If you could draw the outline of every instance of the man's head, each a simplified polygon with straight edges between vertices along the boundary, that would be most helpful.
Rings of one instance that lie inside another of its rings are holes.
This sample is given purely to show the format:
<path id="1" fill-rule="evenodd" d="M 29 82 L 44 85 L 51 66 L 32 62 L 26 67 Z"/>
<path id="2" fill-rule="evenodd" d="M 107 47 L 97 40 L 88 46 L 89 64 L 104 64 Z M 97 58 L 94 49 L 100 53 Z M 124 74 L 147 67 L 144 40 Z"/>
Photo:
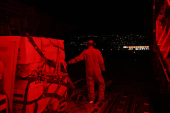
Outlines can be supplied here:
<path id="1" fill-rule="evenodd" d="M 86 46 L 89 47 L 95 46 L 96 44 L 92 41 L 94 40 L 90 40 L 88 41 Z"/>

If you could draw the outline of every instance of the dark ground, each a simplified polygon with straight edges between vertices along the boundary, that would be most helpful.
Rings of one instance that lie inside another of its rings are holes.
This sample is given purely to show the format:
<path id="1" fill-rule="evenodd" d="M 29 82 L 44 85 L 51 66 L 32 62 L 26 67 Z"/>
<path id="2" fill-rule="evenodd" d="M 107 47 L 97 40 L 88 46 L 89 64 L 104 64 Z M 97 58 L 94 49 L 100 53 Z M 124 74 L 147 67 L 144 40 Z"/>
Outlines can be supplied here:
<path id="1" fill-rule="evenodd" d="M 157 85 L 155 78 L 154 80 L 151 64 L 150 52 L 149 51 L 145 52 L 140 51 L 135 53 L 132 52 L 134 51 L 128 51 L 128 53 L 126 53 L 122 51 L 119 51 L 115 52 L 109 52 L 103 53 L 103 55 L 105 62 L 106 70 L 106 74 L 104 77 L 105 81 L 112 80 L 114 84 L 114 88 L 116 86 L 116 92 L 126 93 L 137 94 L 149 97 L 151 100 L 153 105 L 154 111 L 156 111 L 159 113 L 161 112 L 160 102 L 159 95 L 159 89 Z M 83 61 L 76 64 L 69 65 L 68 69 L 68 73 L 72 80 L 74 82 L 79 79 L 85 78 L 85 66 L 84 61 Z M 70 60 L 70 59 L 74 58 L 74 56 L 79 54 L 77 54 L 72 53 L 68 56 L 70 57 L 66 56 L 66 61 Z M 83 81 L 76 85 L 77 88 L 81 87 L 87 83 Z M 67 56 L 70 53 L 66 53 Z"/>

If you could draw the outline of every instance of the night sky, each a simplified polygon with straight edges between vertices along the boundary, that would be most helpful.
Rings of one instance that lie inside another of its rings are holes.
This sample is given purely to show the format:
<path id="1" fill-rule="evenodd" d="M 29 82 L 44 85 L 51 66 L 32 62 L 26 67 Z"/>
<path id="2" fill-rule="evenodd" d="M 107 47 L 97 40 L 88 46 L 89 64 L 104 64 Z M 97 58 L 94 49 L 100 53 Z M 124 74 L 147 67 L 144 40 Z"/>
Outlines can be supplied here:
<path id="1" fill-rule="evenodd" d="M 30 0 L 26 2 L 30 5 L 35 6 L 36 6 L 36 10 L 46 13 L 51 16 L 52 16 L 53 20 L 53 23 L 61 22 L 73 25 L 76 33 L 85 34 L 105 34 L 122 33 L 120 34 L 127 33 L 140 33 L 147 34 L 151 32 L 152 30 L 152 0 L 144 0 L 140 1 L 136 0 L 131 0 L 103 1 L 102 2 L 91 0 L 59 0 L 51 1 L 53 0 L 43 1 L 38 1 Z"/>

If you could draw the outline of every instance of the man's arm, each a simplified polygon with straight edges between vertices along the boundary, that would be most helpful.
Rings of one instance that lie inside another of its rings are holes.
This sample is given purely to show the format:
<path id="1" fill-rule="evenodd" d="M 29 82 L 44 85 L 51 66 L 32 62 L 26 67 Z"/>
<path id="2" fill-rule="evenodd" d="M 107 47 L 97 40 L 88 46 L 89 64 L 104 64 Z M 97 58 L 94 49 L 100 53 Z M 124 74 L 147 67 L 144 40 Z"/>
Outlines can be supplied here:
<path id="1" fill-rule="evenodd" d="M 103 57 L 100 51 L 99 50 L 99 55 L 98 55 L 100 67 L 102 71 L 105 71 L 105 66 Z"/>
<path id="2" fill-rule="evenodd" d="M 84 60 L 84 50 L 81 54 L 73 59 L 72 58 L 69 62 L 68 60 L 68 64 L 73 64 L 78 62 L 82 60 Z"/>

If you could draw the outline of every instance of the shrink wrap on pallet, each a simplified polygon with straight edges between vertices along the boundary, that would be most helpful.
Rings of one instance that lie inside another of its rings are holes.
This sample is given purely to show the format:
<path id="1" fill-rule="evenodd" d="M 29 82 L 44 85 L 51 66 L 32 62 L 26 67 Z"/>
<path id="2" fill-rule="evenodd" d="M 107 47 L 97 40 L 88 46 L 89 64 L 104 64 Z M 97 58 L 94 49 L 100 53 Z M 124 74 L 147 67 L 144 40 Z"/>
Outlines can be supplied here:
<path id="1" fill-rule="evenodd" d="M 53 100 L 53 102 L 50 106 L 50 108 L 52 111 L 63 112 L 65 109 L 67 105 L 67 102 L 61 102 L 61 105 L 60 103 L 59 105 L 60 101 L 56 99 L 54 102 Z"/>
<path id="2" fill-rule="evenodd" d="M 24 107 L 25 104 L 25 113 L 34 113 L 34 111 L 36 108 L 36 103 L 38 106 L 37 111 L 39 111 L 43 106 L 45 109 L 45 99 L 38 99 L 43 93 L 43 82 L 36 82 L 36 81 L 29 83 L 29 81 L 27 80 L 16 80 L 14 92 L 14 113 L 22 112 L 22 111 Z"/>
<path id="3" fill-rule="evenodd" d="M 27 37 L 22 37 L 20 43 L 20 47 L 18 55 L 18 64 L 28 64 L 32 63 L 41 62 L 42 60 L 42 59 L 41 55 L 37 52 L 33 46 L 29 41 Z M 32 37 L 34 41 L 36 44 L 40 49 L 41 51 L 41 46 L 42 42 L 41 41 L 41 37 Z"/>
<path id="4" fill-rule="evenodd" d="M 17 75 L 22 77 L 26 77 L 30 75 L 32 71 L 37 70 L 37 68 L 42 66 L 44 62 L 43 60 L 44 60 L 29 41 L 27 37 L 22 37 L 20 43 L 20 47 L 18 57 L 18 66 L 20 67 L 19 72 L 21 73 L 17 73 Z M 56 62 L 56 70 L 52 67 L 48 65 L 49 64 L 44 65 L 43 70 L 47 72 L 61 71 L 61 63 L 63 64 L 65 61 L 64 41 L 65 40 L 51 39 L 53 38 L 36 37 L 32 37 L 36 44 L 42 51 L 46 58 L 52 60 Z"/>
<path id="5" fill-rule="evenodd" d="M 52 39 L 50 38 L 42 38 L 42 52 L 44 53 L 45 57 L 51 60 L 54 60 L 56 63 L 57 60 L 58 48 L 52 44 L 51 40 L 52 42 Z"/>
<path id="6" fill-rule="evenodd" d="M 55 93 L 55 90 L 59 87 L 58 91 L 56 93 L 57 95 L 64 96 L 65 92 L 67 91 L 67 87 L 63 85 L 59 86 L 59 84 L 49 83 L 48 82 L 49 87 L 48 88 L 48 93 Z M 67 79 L 65 79 L 64 78 L 63 83 L 67 83 Z"/>
<path id="7" fill-rule="evenodd" d="M 13 109 L 14 113 L 20 113 L 24 112 L 22 111 L 25 105 L 25 113 L 34 113 L 35 109 L 37 113 L 41 113 L 46 107 L 49 101 L 51 100 L 52 107 L 53 109 L 55 103 L 55 109 L 56 107 L 56 102 L 57 104 L 60 100 L 57 98 L 52 98 L 52 96 L 45 97 L 41 98 L 39 98 L 44 92 L 43 85 L 44 87 L 44 82 L 39 82 L 35 81 L 30 83 L 29 82 L 28 80 L 21 80 L 17 79 L 15 83 L 14 96 L 14 102 Z M 51 94 L 55 93 L 60 96 L 63 97 L 67 95 L 66 90 L 67 92 L 67 87 L 61 84 L 61 85 L 58 90 L 57 90 L 58 86 L 58 84 L 52 83 L 48 83 L 48 89 L 46 93 Z M 63 82 L 66 83 L 67 83 L 67 79 L 64 79 Z M 56 92 L 55 92 L 56 90 L 58 91 Z"/>
<path id="8" fill-rule="evenodd" d="M 60 106 L 62 105 L 57 105 L 56 107 L 56 104 L 60 102 L 60 99 L 56 98 L 48 97 L 41 98 L 38 100 L 37 100 L 43 93 L 43 82 L 40 83 L 32 82 L 29 84 L 28 80 L 16 80 L 14 92 L 14 103 L 13 107 L 14 113 L 22 113 L 22 111 L 24 107 L 24 102 L 25 104 L 25 113 L 34 113 L 35 109 L 36 109 L 37 113 L 41 113 L 46 107 L 49 101 L 51 100 L 51 109 L 55 110 L 55 108 Z M 63 85 L 61 85 L 57 91 L 58 92 L 55 92 L 58 87 L 58 84 L 50 83 L 52 84 L 48 83 L 49 87 L 47 91 L 48 94 L 52 94 L 55 93 L 60 96 L 63 97 L 67 95 L 66 90 L 67 92 L 67 87 Z M 66 78 L 63 82 L 67 83 L 67 79 Z M 37 109 L 36 107 L 37 105 Z M 38 101 L 35 101 L 36 100 Z"/>
<path id="9" fill-rule="evenodd" d="M 63 65 L 65 61 L 65 57 L 64 44 L 64 40 L 55 39 L 49 38 L 42 38 L 42 51 L 47 58 L 51 60 L 54 60 L 56 63 L 56 70 L 53 69 L 55 68 L 48 66 L 50 65 L 45 65 L 45 68 L 44 68 L 46 72 L 50 72 L 59 71 L 61 70 L 61 62 Z"/>
<path id="10" fill-rule="evenodd" d="M 18 70 L 16 76 L 27 77 L 31 75 L 36 76 L 38 76 L 36 72 L 34 71 L 38 71 L 37 70 L 42 68 L 43 67 L 43 63 L 46 61 L 42 61 L 42 62 L 27 64 L 18 64 L 17 67 L 18 65 Z"/>
<path id="11" fill-rule="evenodd" d="M 33 37 L 33 39 L 38 47 L 39 47 L 44 55 L 47 59 L 54 60 L 56 63 L 56 69 L 50 66 L 46 63 L 44 65 L 45 60 L 39 54 L 26 37 L 22 37 L 22 39 L 20 42 L 20 50 L 18 56 L 18 63 L 19 71 L 17 71 L 17 75 L 23 77 L 27 77 L 32 74 L 34 76 L 34 72 L 42 69 L 43 72 L 46 72 L 57 73 L 61 71 L 61 63 L 64 65 L 65 61 L 64 40 L 53 39 L 49 38 L 39 37 Z M 31 80 L 31 82 L 27 80 L 21 80 L 17 79 L 16 82 L 14 92 L 14 104 L 13 108 L 15 113 L 19 113 L 21 112 L 23 113 L 23 108 L 25 112 L 26 113 L 32 113 L 36 112 L 37 113 L 41 113 L 46 107 L 49 101 L 51 102 L 49 103 L 55 103 L 55 104 L 60 101 L 56 98 L 48 97 L 39 98 L 44 92 L 44 86 L 46 86 L 46 83 L 41 81 L 40 83 L 36 81 L 32 82 Z M 67 94 L 66 91 L 67 91 L 67 87 L 63 85 L 61 85 L 57 91 L 58 92 L 55 92 L 59 85 L 56 83 L 48 83 L 48 85 L 51 84 L 48 88 L 47 93 L 56 93 L 56 95 L 58 95 L 62 97 Z M 67 84 L 67 79 L 64 79 L 63 82 Z"/>
<path id="12" fill-rule="evenodd" d="M 52 41 L 51 43 L 52 39 L 50 38 L 42 38 L 42 51 L 47 59 L 54 60 L 56 62 L 58 57 L 57 56 L 58 52 L 57 54 L 58 51 L 58 48 L 52 45 Z M 47 72 L 54 72 L 55 71 L 53 67 L 52 67 L 47 64 L 44 66 L 44 70 Z"/>
<path id="13" fill-rule="evenodd" d="M 59 87 L 59 84 L 51 83 L 47 84 L 49 85 L 47 92 L 49 94 L 54 94 L 58 95 L 53 97 L 55 98 L 52 98 L 51 102 L 50 100 L 50 105 L 49 109 L 52 110 L 56 111 L 57 109 L 57 112 L 62 111 L 63 111 L 66 106 L 67 102 L 64 102 L 65 98 L 66 100 L 67 94 L 67 89 L 69 89 L 65 86 L 61 84 Z M 63 81 L 63 83 L 67 83 L 67 79 L 65 78 Z"/>

